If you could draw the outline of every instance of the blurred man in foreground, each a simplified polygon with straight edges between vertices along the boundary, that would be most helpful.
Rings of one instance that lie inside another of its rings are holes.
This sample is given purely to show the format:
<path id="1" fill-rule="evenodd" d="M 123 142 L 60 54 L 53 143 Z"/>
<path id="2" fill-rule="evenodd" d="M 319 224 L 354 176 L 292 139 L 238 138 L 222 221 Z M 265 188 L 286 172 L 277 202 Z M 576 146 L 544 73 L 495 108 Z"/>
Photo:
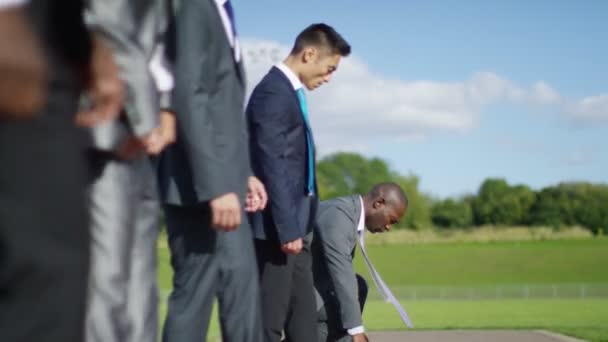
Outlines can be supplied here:
<path id="1" fill-rule="evenodd" d="M 91 126 L 113 119 L 122 102 L 122 86 L 111 53 L 101 41 L 90 35 L 83 22 L 83 1 L 58 1 L 32 0 L 22 7 L 13 7 L 8 15 L 23 11 L 5 22 L 7 12 L 0 12 L 0 37 L 10 32 L 8 43 L 0 45 L 0 68 L 2 72 L 0 104 L 0 309 L 0 341 L 83 341 L 89 262 L 89 234 L 86 203 L 86 187 L 90 179 L 86 148 L 89 144 L 88 131 L 75 125 L 75 121 Z M 92 100 L 89 110 L 78 113 L 80 96 L 85 90 Z M 6 67 L 7 54 L 11 65 L 22 64 L 18 67 Z M 27 22 L 14 22 L 27 17 Z"/>

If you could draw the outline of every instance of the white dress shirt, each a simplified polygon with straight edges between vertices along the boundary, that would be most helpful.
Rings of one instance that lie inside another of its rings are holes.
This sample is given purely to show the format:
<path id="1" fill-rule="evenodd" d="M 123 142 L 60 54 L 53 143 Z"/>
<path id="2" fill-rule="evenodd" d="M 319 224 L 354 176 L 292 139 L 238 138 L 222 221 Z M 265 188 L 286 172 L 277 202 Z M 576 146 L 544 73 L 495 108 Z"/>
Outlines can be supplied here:
<path id="1" fill-rule="evenodd" d="M 359 197 L 361 205 L 361 212 L 357 228 L 357 232 L 359 236 L 363 235 L 365 232 L 365 211 L 363 199 L 360 195 Z M 346 330 L 350 336 L 366 332 L 363 325 L 360 326 L 354 327 Z"/>
<path id="2" fill-rule="evenodd" d="M 155 46 L 153 55 L 149 63 L 149 69 L 155 82 L 157 89 L 160 93 L 169 93 L 173 89 L 174 85 L 174 79 L 166 58 L 165 53 L 164 44 L 160 43 Z"/>
<path id="3" fill-rule="evenodd" d="M 282 62 L 275 64 L 276 69 L 277 68 L 287 77 L 291 84 L 294 90 L 299 90 L 297 89 L 303 88 L 303 86 L 297 75 L 285 64 Z"/>
<path id="4" fill-rule="evenodd" d="M 222 21 L 224 28 L 226 34 L 230 44 L 233 49 L 234 54 L 234 58 L 236 62 L 240 62 L 241 56 L 240 44 L 236 35 L 232 28 L 232 23 L 228 14 L 225 9 L 224 5 L 228 0 L 215 0 L 215 3 Z"/>

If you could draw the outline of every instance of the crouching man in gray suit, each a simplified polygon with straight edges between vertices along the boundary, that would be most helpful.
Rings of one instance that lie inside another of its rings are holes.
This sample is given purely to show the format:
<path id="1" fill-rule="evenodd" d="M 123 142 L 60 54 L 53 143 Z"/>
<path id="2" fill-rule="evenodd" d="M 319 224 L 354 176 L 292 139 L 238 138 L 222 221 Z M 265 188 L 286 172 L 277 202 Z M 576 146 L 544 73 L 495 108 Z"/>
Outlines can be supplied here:
<path id="1" fill-rule="evenodd" d="M 363 243 L 362 237 L 366 226 L 371 233 L 388 232 L 407 211 L 408 202 L 406 194 L 396 183 L 382 183 L 374 186 L 370 192 L 364 196 L 356 195 L 337 198 L 321 202 L 314 229 L 315 238 L 312 245 L 314 283 L 317 301 L 319 341 L 368 341 L 362 322 L 362 312 L 367 294 L 367 284 L 364 278 L 354 272 L 352 263 L 357 243 Z M 376 273 L 369 262 L 370 272 Z"/>

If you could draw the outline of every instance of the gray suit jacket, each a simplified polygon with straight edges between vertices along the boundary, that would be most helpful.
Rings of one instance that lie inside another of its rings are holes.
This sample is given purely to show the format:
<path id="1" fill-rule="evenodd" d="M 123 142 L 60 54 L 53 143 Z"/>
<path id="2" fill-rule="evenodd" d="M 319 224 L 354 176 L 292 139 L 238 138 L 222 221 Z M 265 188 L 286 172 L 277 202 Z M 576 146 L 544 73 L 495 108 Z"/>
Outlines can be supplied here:
<path id="1" fill-rule="evenodd" d="M 101 34 L 114 52 L 115 59 L 120 69 L 121 77 L 126 85 L 126 100 L 125 104 L 126 120 L 119 120 L 101 125 L 92 130 L 96 148 L 108 150 L 114 149 L 126 136 L 132 134 L 141 136 L 149 132 L 158 125 L 158 120 L 160 108 L 159 95 L 148 65 L 154 51 L 155 45 L 163 39 L 163 34 L 166 30 L 168 19 L 171 13 L 169 0 L 89 0 L 87 4 L 86 17 L 87 24 L 90 29 Z"/>
<path id="2" fill-rule="evenodd" d="M 362 209 L 359 195 L 343 197 L 321 202 L 319 208 L 314 229 L 314 239 L 312 244 L 314 284 L 317 294 L 317 306 L 319 310 L 324 304 L 327 312 L 339 312 L 342 328 L 347 329 L 362 325 L 362 316 L 358 296 L 357 280 L 352 263 L 358 238 L 357 229 Z M 333 306 L 332 310 L 327 310 L 327 306 Z"/>
<path id="3" fill-rule="evenodd" d="M 174 27 L 169 30 L 167 53 L 174 66 L 175 85 L 173 90 L 171 108 L 177 114 L 178 132 L 177 141 L 162 154 L 159 166 L 159 178 L 161 198 L 166 204 L 181 205 L 192 205 L 208 201 L 221 195 L 232 192 L 244 197 L 247 186 L 247 177 L 251 174 L 248 147 L 248 141 L 243 111 L 245 91 L 244 73 L 241 64 L 236 61 L 214 0 L 186 0 L 179 4 Z"/>

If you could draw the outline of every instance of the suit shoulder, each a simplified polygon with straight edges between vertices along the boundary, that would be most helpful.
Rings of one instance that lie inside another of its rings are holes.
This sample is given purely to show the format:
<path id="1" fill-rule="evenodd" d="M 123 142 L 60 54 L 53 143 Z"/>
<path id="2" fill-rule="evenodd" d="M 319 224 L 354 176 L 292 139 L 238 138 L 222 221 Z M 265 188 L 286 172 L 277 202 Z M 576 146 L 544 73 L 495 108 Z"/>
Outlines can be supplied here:
<path id="1" fill-rule="evenodd" d="M 251 94 L 247 105 L 246 112 L 248 116 L 256 116 L 260 114 L 268 115 L 275 112 L 278 113 L 284 113 L 286 109 L 290 111 L 298 109 L 297 97 L 290 93 L 290 89 L 284 85 L 283 81 L 277 78 L 276 73 L 269 73 L 258 83 Z M 287 118 L 287 116 L 281 115 L 282 118 Z"/>
<path id="2" fill-rule="evenodd" d="M 353 222 L 356 222 L 354 215 L 353 201 L 351 197 L 347 196 L 348 197 L 340 197 L 324 201 L 321 202 L 319 206 L 319 216 L 320 216 L 327 212 L 337 212 L 342 214 L 346 217 Z"/>
<path id="3" fill-rule="evenodd" d="M 264 93 L 285 94 L 289 94 L 290 89 L 291 90 L 281 78 L 281 75 L 271 69 L 262 79 L 256 86 L 253 91 L 252 96 L 256 94 Z"/>
<path id="4" fill-rule="evenodd" d="M 325 209 L 334 208 L 342 210 L 346 210 L 350 211 L 352 208 L 352 200 L 350 196 L 346 196 L 344 197 L 340 197 L 334 198 L 320 202 L 320 207 Z"/>

